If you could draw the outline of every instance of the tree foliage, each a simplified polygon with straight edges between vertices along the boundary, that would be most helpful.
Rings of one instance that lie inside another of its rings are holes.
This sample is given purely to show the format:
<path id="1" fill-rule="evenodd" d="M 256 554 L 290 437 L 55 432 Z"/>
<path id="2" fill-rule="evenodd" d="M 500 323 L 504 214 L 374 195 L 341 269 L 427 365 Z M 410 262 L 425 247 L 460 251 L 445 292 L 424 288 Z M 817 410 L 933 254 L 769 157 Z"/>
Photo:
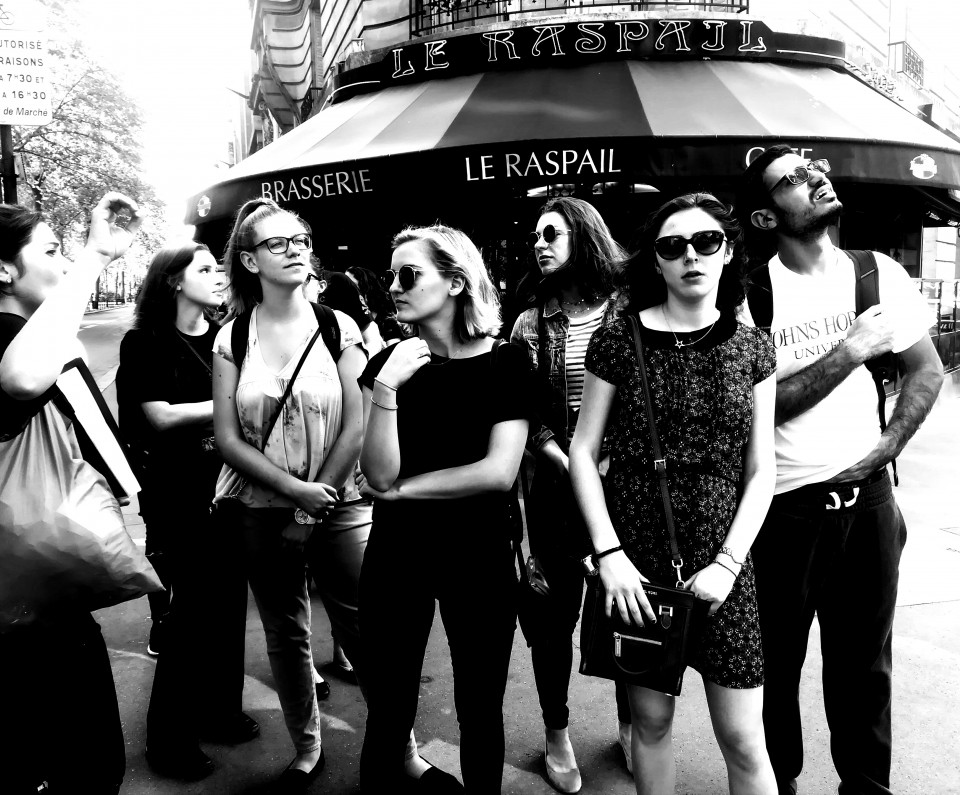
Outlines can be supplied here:
<path id="1" fill-rule="evenodd" d="M 76 240 L 83 234 L 90 209 L 107 190 L 117 190 L 130 196 L 147 209 L 156 222 L 146 224 L 141 236 L 140 254 L 127 255 L 127 260 L 142 258 L 145 250 L 156 250 L 158 222 L 163 213 L 152 187 L 142 179 L 141 136 L 143 122 L 140 109 L 124 90 L 116 77 L 98 63 L 74 33 L 79 29 L 74 15 L 80 11 L 80 4 L 74 0 L 39 0 L 47 9 L 50 76 L 53 111 L 51 121 L 43 126 L 13 128 L 14 150 L 23 168 L 18 192 L 20 203 L 30 206 L 31 202 L 41 210 L 47 221 L 69 241 Z"/>

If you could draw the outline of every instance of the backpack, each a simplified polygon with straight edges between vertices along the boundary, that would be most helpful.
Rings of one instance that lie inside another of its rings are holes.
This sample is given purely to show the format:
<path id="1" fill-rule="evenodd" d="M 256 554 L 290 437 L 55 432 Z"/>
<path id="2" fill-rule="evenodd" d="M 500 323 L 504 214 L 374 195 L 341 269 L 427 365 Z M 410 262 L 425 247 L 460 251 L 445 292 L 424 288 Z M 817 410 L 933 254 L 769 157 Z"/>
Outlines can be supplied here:
<path id="1" fill-rule="evenodd" d="M 321 333 L 321 336 L 334 361 L 338 362 L 341 352 L 340 344 L 341 338 L 339 324 L 332 309 L 326 306 L 311 302 Z M 252 308 L 244 311 L 235 318 L 231 330 L 231 351 L 236 365 L 239 370 L 246 355 L 250 320 L 252 315 Z"/>
<path id="2" fill-rule="evenodd" d="M 856 283 L 855 294 L 855 313 L 858 317 L 867 309 L 879 303 L 879 271 L 874 252 L 863 250 L 843 250 L 853 263 Z M 746 299 L 755 325 L 770 334 L 773 315 L 773 298 L 769 267 L 765 264 L 751 271 L 746 280 Z M 886 417 L 885 408 L 886 396 L 885 383 L 889 382 L 895 385 L 900 371 L 900 358 L 898 354 L 889 352 L 864 362 L 874 381 L 878 398 L 878 415 L 881 431 L 886 430 Z M 893 464 L 894 476 L 896 482 L 896 460 Z"/>

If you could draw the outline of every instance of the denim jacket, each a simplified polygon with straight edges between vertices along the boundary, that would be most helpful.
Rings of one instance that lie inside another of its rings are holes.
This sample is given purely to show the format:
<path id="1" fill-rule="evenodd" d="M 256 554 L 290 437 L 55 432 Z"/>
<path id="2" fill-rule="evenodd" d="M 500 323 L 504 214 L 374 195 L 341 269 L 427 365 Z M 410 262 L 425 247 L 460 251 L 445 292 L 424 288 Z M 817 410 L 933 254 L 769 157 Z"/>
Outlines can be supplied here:
<path id="1" fill-rule="evenodd" d="M 556 297 L 550 297 L 544 307 L 546 369 L 547 385 L 538 378 L 538 385 L 542 390 L 537 397 L 538 420 L 531 423 L 528 449 L 535 454 L 549 439 L 553 439 L 566 454 L 571 419 L 574 425 L 576 421 L 568 412 L 565 360 L 566 344 L 569 327 L 569 319 L 563 312 Z M 539 341 L 538 330 L 540 307 L 534 307 L 526 310 L 518 317 L 511 334 L 510 341 L 521 345 L 526 349 L 533 368 L 539 374 L 538 359 Z M 609 325 L 617 316 L 618 301 L 612 295 L 606 302 L 602 324 Z"/>

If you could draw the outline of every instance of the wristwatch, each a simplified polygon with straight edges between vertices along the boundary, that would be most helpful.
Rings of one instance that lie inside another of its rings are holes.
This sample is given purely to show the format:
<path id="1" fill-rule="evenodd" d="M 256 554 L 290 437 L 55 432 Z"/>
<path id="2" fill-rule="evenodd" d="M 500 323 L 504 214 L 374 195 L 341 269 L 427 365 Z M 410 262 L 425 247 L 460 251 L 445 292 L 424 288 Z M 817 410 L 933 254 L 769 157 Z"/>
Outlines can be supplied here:
<path id="1" fill-rule="evenodd" d="M 602 558 L 609 555 L 623 550 L 622 544 L 601 552 L 586 556 L 581 561 L 587 576 L 595 576 L 599 574 L 598 561 Z"/>

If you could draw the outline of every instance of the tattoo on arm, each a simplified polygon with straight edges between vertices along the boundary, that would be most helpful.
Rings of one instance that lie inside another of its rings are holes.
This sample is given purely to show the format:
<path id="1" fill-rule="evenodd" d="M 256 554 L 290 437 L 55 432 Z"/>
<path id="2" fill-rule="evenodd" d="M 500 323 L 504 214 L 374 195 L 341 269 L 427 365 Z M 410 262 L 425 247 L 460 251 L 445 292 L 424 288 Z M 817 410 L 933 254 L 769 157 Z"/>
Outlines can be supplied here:
<path id="1" fill-rule="evenodd" d="M 895 444 L 891 457 L 896 457 L 916 432 L 932 408 L 938 396 L 943 379 L 942 372 L 929 369 L 923 369 L 907 373 L 904 377 L 898 399 L 884 434 Z"/>
<path id="2" fill-rule="evenodd" d="M 810 409 L 821 401 L 828 395 L 854 371 L 858 365 L 850 360 L 841 344 L 817 361 L 789 377 L 778 382 L 776 398 L 775 425 L 780 425 Z"/>

